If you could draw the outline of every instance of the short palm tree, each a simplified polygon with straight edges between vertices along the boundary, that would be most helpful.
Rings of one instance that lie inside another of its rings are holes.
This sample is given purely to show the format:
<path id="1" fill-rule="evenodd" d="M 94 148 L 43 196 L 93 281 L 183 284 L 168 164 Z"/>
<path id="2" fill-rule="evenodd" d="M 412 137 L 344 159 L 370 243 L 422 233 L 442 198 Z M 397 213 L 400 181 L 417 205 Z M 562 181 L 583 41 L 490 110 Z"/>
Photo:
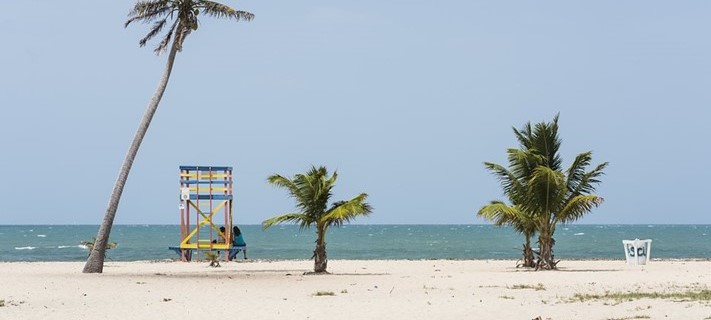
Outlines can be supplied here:
<path id="1" fill-rule="evenodd" d="M 198 29 L 199 23 L 198 18 L 200 14 L 216 18 L 225 18 L 237 21 L 244 20 L 252 20 L 254 15 L 248 12 L 235 10 L 226 5 L 211 1 L 201 0 L 147 0 L 137 2 L 129 13 L 129 19 L 125 22 L 125 27 L 134 22 L 153 23 L 148 33 L 138 42 L 141 47 L 162 32 L 167 26 L 167 30 L 154 50 L 158 54 L 163 53 L 170 47 L 167 61 L 164 71 L 157 88 L 149 103 L 122 165 L 120 172 L 116 181 L 101 225 L 98 232 L 95 245 L 83 269 L 83 273 L 102 273 L 106 249 L 111 229 L 125 184 L 138 150 L 167 86 L 177 53 L 182 50 L 185 39 L 192 32 Z"/>
<path id="2" fill-rule="evenodd" d="M 497 176 L 506 195 L 511 203 L 510 205 L 500 201 L 493 201 L 481 208 L 477 214 L 494 222 L 497 226 L 509 225 L 516 231 L 524 235 L 525 239 L 523 246 L 523 267 L 535 267 L 534 260 L 534 254 L 531 245 L 531 238 L 535 235 L 537 227 L 532 213 L 523 209 L 522 204 L 527 201 L 528 179 L 540 158 L 528 152 L 516 149 L 508 149 L 508 156 L 509 168 L 493 163 L 485 162 L 485 167 Z M 520 132 L 513 128 L 522 145 L 526 145 L 526 140 Z"/>
<path id="3" fill-rule="evenodd" d="M 500 201 L 492 201 L 491 203 L 481 208 L 476 214 L 494 222 L 496 226 L 509 225 L 516 231 L 524 235 L 525 239 L 522 252 L 522 262 L 521 266 L 529 268 L 535 267 L 534 260 L 534 254 L 531 245 L 531 238 L 536 234 L 536 226 L 532 216 L 521 210 L 518 206 L 510 205 Z"/>
<path id="4" fill-rule="evenodd" d="M 275 186 L 286 189 L 296 202 L 296 206 L 299 212 L 283 214 L 263 221 L 262 226 L 266 229 L 276 224 L 285 223 L 297 223 L 302 230 L 315 225 L 317 237 L 315 249 L 313 253 L 314 265 L 314 273 L 325 273 L 327 266 L 326 245 L 325 238 L 328 228 L 333 225 L 340 226 L 349 222 L 359 216 L 368 216 L 372 210 L 371 206 L 365 202 L 368 196 L 365 192 L 347 201 L 338 201 L 328 205 L 337 177 L 336 171 L 330 177 L 325 167 L 312 167 L 307 173 L 295 175 L 292 179 L 279 175 L 273 175 L 268 178 L 268 182 Z"/>

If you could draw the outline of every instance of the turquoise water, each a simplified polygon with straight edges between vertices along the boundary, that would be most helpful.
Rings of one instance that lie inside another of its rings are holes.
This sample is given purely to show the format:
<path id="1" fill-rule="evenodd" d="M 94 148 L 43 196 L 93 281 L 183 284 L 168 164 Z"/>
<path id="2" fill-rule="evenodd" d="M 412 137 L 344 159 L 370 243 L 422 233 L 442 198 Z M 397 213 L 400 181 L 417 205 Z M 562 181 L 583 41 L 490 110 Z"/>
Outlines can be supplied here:
<path id="1" fill-rule="evenodd" d="M 329 259 L 519 259 L 523 238 L 507 228 L 499 228 L 489 225 L 351 225 L 340 228 L 332 228 L 327 236 L 327 251 Z M 624 259 L 624 254 L 621 239 L 652 239 L 652 258 L 688 258 L 711 259 L 711 225 L 569 225 L 558 227 L 555 237 L 556 241 L 554 252 L 558 259 Z M 30 226 L 0 226 L 0 261 L 80 261 L 85 259 L 89 252 L 79 244 L 83 240 L 93 239 L 99 226 L 65 225 L 34 225 Z M 118 248 L 108 251 L 108 258 L 114 261 L 129 261 L 178 258 L 168 247 L 179 243 L 179 229 L 177 225 L 115 225 L 112 231 L 111 240 L 119 244 Z M 311 257 L 315 239 L 315 231 L 311 229 L 300 232 L 297 226 L 280 226 L 264 231 L 257 225 L 242 225 L 241 228 L 249 248 L 248 256 L 253 259 L 307 259 Z"/>

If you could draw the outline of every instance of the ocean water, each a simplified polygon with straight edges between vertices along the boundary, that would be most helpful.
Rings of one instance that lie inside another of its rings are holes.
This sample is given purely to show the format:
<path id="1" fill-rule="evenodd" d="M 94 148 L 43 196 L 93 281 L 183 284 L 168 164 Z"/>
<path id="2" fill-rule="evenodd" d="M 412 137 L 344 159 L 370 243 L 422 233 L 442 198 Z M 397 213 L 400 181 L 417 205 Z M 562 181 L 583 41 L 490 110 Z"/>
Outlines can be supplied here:
<path id="1" fill-rule="evenodd" d="M 331 228 L 327 236 L 327 251 L 329 259 L 519 259 L 523 238 L 510 229 L 486 225 L 348 225 L 340 228 Z M 711 259 L 711 225 L 559 225 L 556 231 L 554 253 L 559 259 L 624 259 L 622 239 L 652 239 L 651 258 Z M 0 227 L 0 261 L 81 261 L 86 259 L 88 252 L 79 242 L 92 239 L 98 230 L 98 226 L 76 225 L 15 225 Z M 168 247 L 178 245 L 180 238 L 179 225 L 117 225 L 112 228 L 111 241 L 118 243 L 118 248 L 108 251 L 108 259 L 115 261 L 128 261 L 178 258 Z M 315 244 L 315 229 L 300 230 L 296 225 L 277 226 L 263 232 L 259 225 L 241 225 L 242 231 L 248 246 L 248 256 L 252 259 L 307 259 L 311 257 Z"/>

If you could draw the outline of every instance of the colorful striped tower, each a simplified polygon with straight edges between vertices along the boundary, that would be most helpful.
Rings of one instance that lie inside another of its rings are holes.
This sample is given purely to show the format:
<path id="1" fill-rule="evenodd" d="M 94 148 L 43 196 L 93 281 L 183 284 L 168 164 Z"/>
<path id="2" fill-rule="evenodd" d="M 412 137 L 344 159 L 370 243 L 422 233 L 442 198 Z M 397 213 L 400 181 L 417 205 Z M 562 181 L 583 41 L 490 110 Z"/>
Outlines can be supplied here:
<path id="1" fill-rule="evenodd" d="M 170 247 L 180 253 L 182 261 L 191 261 L 193 250 L 198 255 L 195 259 L 199 260 L 200 251 L 222 251 L 227 261 L 236 254 L 232 243 L 233 183 L 232 167 L 218 166 L 180 166 L 180 223 L 181 241 L 179 247 Z M 220 227 L 225 227 L 225 232 L 220 231 Z"/>

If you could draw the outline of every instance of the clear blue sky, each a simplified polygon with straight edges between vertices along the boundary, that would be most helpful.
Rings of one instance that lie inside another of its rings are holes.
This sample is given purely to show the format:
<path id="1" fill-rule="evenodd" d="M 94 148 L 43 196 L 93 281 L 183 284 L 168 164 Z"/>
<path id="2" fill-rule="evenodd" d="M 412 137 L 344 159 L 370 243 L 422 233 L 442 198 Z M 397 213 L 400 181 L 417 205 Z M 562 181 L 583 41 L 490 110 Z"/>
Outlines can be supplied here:
<path id="1" fill-rule="evenodd" d="M 579 152 L 593 150 L 595 163 L 611 162 L 598 193 L 607 200 L 579 223 L 711 223 L 711 215 L 707 204 L 711 174 L 711 124 L 711 1 L 311 1 L 225 1 L 257 15 L 253 23 L 238 23 L 203 18 L 201 28 L 186 40 L 184 51 L 178 55 L 171 82 L 133 167 L 115 222 L 127 224 L 178 223 L 178 165 L 186 164 L 235 166 L 237 203 L 235 217 L 239 223 L 251 224 L 294 209 L 290 198 L 264 181 L 272 173 L 290 175 L 307 170 L 313 164 L 339 170 L 335 201 L 366 191 L 376 211 L 358 223 L 484 223 L 473 214 L 488 201 L 503 198 L 497 180 L 483 168 L 483 161 L 506 163 L 505 149 L 516 146 L 511 128 L 531 122 L 548 121 L 559 111 L 565 166 Z M 138 48 L 137 40 L 148 30 L 146 24 L 122 28 L 132 1 L 82 1 L 66 2 L 32 0 L 5 2 L 0 20 L 0 115 L 0 224 L 99 224 L 123 157 L 162 71 L 166 56 L 155 57 L 150 48 Z"/>

